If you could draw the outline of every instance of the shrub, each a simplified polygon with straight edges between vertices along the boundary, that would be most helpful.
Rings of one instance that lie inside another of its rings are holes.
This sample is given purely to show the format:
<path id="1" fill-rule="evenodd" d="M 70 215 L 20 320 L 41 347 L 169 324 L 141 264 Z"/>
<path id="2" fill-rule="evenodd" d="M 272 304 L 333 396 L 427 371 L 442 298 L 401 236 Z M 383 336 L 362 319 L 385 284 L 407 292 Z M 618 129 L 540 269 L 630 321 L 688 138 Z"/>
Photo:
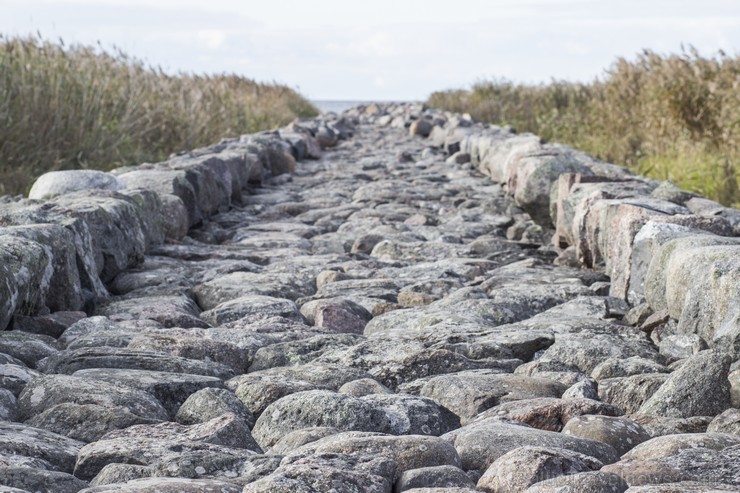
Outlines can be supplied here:
<path id="1" fill-rule="evenodd" d="M 63 40 L 55 43 L 36 38 L 4 38 L 0 37 L 0 186 L 0 195 L 21 193 L 42 173 L 53 170 L 76 168 L 110 169 L 114 167 L 160 160 L 172 153 L 214 143 L 220 139 L 284 125 L 296 117 L 313 116 L 318 112 L 309 102 L 292 89 L 276 83 L 261 83 L 231 74 L 209 76 L 186 74 L 169 75 L 160 68 L 150 66 L 117 50 L 110 52 L 98 47 L 64 45 Z"/>
<path id="2" fill-rule="evenodd" d="M 655 178 L 667 180 L 728 205 L 740 205 L 740 56 L 731 57 L 721 52 L 713 57 L 701 57 L 693 48 L 679 54 L 663 55 L 647 50 L 631 61 L 620 57 L 601 77 L 588 84 L 557 81 L 541 85 L 520 85 L 504 80 L 482 81 L 475 83 L 470 90 L 452 90 L 433 93 L 427 102 L 430 106 L 468 113 L 479 120 L 513 125 L 518 130 L 536 133 L 545 139 L 566 143 L 609 161 L 626 165 L 639 172 Z"/>

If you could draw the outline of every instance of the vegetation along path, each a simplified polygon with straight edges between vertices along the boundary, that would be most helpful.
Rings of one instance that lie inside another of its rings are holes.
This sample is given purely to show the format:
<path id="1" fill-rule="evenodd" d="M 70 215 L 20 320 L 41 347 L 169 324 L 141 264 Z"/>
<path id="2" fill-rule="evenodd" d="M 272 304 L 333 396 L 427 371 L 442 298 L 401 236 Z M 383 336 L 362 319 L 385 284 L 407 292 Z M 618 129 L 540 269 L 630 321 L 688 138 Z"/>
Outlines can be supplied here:
<path id="1" fill-rule="evenodd" d="M 736 491 L 740 486 L 740 313 L 740 212 L 568 149 L 452 114 L 411 105 L 371 105 L 292 124 L 279 132 L 234 139 L 157 164 L 82 175 L 45 175 L 31 189 L 32 198 L 0 203 L 0 237 L 45 244 L 40 231 L 56 231 L 55 261 L 37 275 L 37 290 L 16 289 L 0 339 L 0 492 L 93 492 L 603 492 Z M 157 182 L 157 203 L 124 214 L 124 204 L 144 203 Z M 239 179 L 228 155 L 243 167 L 252 155 L 262 160 Z M 192 171 L 195 160 L 212 171 L 213 183 Z M 96 255 L 82 254 L 73 238 L 90 240 Z M 72 261 L 62 268 L 61 245 L 68 245 Z M 95 221 L 100 209 L 117 229 Z M 137 228 L 119 227 L 138 216 Z"/>

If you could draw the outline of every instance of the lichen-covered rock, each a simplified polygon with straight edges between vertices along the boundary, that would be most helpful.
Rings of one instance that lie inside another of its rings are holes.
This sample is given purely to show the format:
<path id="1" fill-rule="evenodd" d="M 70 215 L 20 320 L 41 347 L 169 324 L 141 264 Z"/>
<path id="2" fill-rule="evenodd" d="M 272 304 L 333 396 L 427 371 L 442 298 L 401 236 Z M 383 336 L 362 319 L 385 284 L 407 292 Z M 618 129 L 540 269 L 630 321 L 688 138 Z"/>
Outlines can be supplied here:
<path id="1" fill-rule="evenodd" d="M 740 445 L 734 445 L 720 450 L 702 447 L 682 449 L 677 454 L 661 459 L 662 462 L 686 473 L 695 479 L 700 481 L 721 483 L 740 487 Z"/>
<path id="2" fill-rule="evenodd" d="M 127 493 L 242 493 L 242 486 L 238 484 L 212 479 L 197 479 L 175 478 L 157 477 L 155 478 L 136 479 L 122 483 L 118 483 L 91 487 L 80 491 L 80 493 L 110 493 L 114 492 Z"/>
<path id="3" fill-rule="evenodd" d="M 638 374 L 627 377 L 621 377 L 605 379 L 599 382 L 599 398 L 603 401 L 611 404 L 621 409 L 624 413 L 628 415 L 636 413 L 644 403 L 650 399 L 669 377 L 668 373 L 647 373 L 645 374 Z"/>
<path id="4" fill-rule="evenodd" d="M 210 325 L 199 317 L 200 311 L 195 302 L 188 295 L 156 295 L 137 298 L 114 297 L 95 307 L 95 314 L 105 316 L 114 322 L 119 321 L 137 320 L 141 319 L 148 320 L 153 320 L 165 327 L 179 327 L 188 328 L 193 327 L 206 328 Z"/>
<path id="5" fill-rule="evenodd" d="M 105 466 L 90 482 L 90 486 L 101 486 L 132 481 L 137 479 L 148 478 L 152 476 L 154 472 L 150 467 L 131 464 L 112 463 Z"/>
<path id="6" fill-rule="evenodd" d="M 208 443 L 191 441 L 184 439 L 166 440 L 142 437 L 126 437 L 106 440 L 100 440 L 87 445 L 80 450 L 74 468 L 74 475 L 82 479 L 92 479 L 109 463 L 122 463 L 146 465 L 154 470 L 154 476 L 164 476 L 194 478 L 216 475 L 221 471 L 232 471 L 239 468 L 246 462 L 259 456 L 255 452 L 245 449 L 237 449 Z"/>
<path id="7" fill-rule="evenodd" d="M 385 386 L 373 379 L 367 378 L 354 380 L 341 386 L 338 390 L 339 393 L 342 393 L 356 397 L 361 397 L 374 394 L 393 394 L 393 392 Z"/>
<path id="8" fill-rule="evenodd" d="M 38 364 L 44 372 L 71 374 L 79 370 L 92 369 L 113 369 L 163 371 L 167 372 L 200 375 L 222 379 L 226 379 L 235 375 L 233 370 L 221 364 L 212 362 L 185 358 L 152 351 L 146 351 L 135 349 L 108 347 L 91 347 L 60 352 L 49 357 Z"/>
<path id="9" fill-rule="evenodd" d="M 350 491 L 360 493 L 384 493 L 391 490 L 394 467 L 393 461 L 384 457 L 375 457 L 369 454 L 353 455 L 331 453 L 333 454 L 318 454 L 287 459 L 271 474 L 245 486 L 242 493 L 275 493 L 304 492 L 311 493 L 325 491 Z"/>
<path id="10" fill-rule="evenodd" d="M 276 401 L 266 408 L 257 420 L 253 430 L 254 437 L 261 446 L 267 448 L 275 444 L 278 440 L 291 431 L 314 426 L 329 426 L 345 431 L 363 431 L 386 432 L 391 429 L 390 417 L 380 406 L 343 394 L 320 390 L 314 390 L 303 392 L 293 393 Z"/>
<path id="11" fill-rule="evenodd" d="M 598 365 L 592 370 L 591 375 L 597 381 L 614 378 L 625 377 L 650 373 L 668 373 L 669 371 L 667 367 L 651 359 L 636 356 L 625 359 L 615 358 L 609 358 Z"/>
<path id="12" fill-rule="evenodd" d="M 45 470 L 41 470 L 29 467 L 14 467 L 0 466 L 0 484 L 8 487 L 17 488 L 22 491 L 27 491 L 43 493 L 76 493 L 82 489 L 86 488 L 88 484 L 70 474 L 62 472 Z M 0 491 L 8 491 L 1 487 Z"/>
<path id="13" fill-rule="evenodd" d="M 322 299 L 310 301 L 301 306 L 301 312 L 311 324 L 320 327 L 324 327 L 340 333 L 362 334 L 367 323 L 372 318 L 372 314 L 360 305 L 350 300 L 342 299 Z"/>
<path id="14" fill-rule="evenodd" d="M 248 425 L 250 429 L 254 426 L 255 420 L 254 416 L 232 391 L 225 389 L 209 387 L 197 391 L 191 394 L 182 404 L 179 408 L 176 415 L 176 421 L 182 424 L 193 424 L 202 423 L 218 417 L 227 412 L 232 412 Z"/>
<path id="15" fill-rule="evenodd" d="M 40 414 L 46 410 L 60 404 L 71 403 L 82 405 L 90 404 L 108 408 L 122 407 L 132 414 L 148 419 L 167 420 L 167 412 L 159 401 L 149 393 L 124 385 L 98 381 L 98 380 L 66 375 L 45 375 L 36 378 L 24 388 L 18 399 L 19 415 L 20 419 L 27 419 Z"/>
<path id="16" fill-rule="evenodd" d="M 199 390 L 210 388 L 223 388 L 223 381 L 216 377 L 184 373 L 145 370 L 109 368 L 94 368 L 76 371 L 74 375 L 80 377 L 101 382 L 124 385 L 141 390 L 155 397 L 167 411 L 170 417 L 174 417 L 185 400 Z"/>
<path id="17" fill-rule="evenodd" d="M 378 406 L 385 410 L 390 420 L 389 433 L 396 435 L 426 435 L 439 436 L 459 427 L 459 417 L 440 405 L 434 400 L 422 397 L 399 394 L 376 394 L 363 396 L 361 400 Z"/>
<path id="18" fill-rule="evenodd" d="M 0 363 L 0 388 L 10 391 L 13 395 L 18 396 L 25 386 L 29 383 L 36 377 L 40 375 L 40 373 L 34 370 L 32 370 L 21 364 L 20 365 L 11 363 L 5 364 Z"/>
<path id="19" fill-rule="evenodd" d="M 290 300 L 258 295 L 252 295 L 250 296 L 245 296 L 224 302 L 211 309 L 200 314 L 200 318 L 204 321 L 215 326 L 234 321 L 245 316 L 256 313 L 263 314 L 280 316 L 290 318 L 299 317 L 298 308 L 294 302 Z"/>
<path id="20" fill-rule="evenodd" d="M 8 390 L 4 389 L 0 389 L 0 420 L 7 421 L 15 421 L 17 410 L 16 398 L 14 394 Z"/>
<path id="21" fill-rule="evenodd" d="M 94 442 L 112 430 L 126 428 L 135 425 L 159 422 L 159 420 L 140 416 L 133 413 L 123 406 L 104 406 L 93 404 L 79 404 L 71 402 L 66 402 L 46 409 L 41 413 L 30 417 L 26 423 L 32 426 L 50 431 L 86 443 Z"/>
<path id="22" fill-rule="evenodd" d="M 238 449 L 246 449 L 261 453 L 262 451 L 253 439 L 245 422 L 233 413 L 227 412 L 220 416 L 205 422 L 187 426 L 172 422 L 149 425 L 135 425 L 124 429 L 114 430 L 106 434 L 102 439 L 107 440 L 126 438 L 136 439 L 140 438 L 159 439 L 163 441 L 174 441 L 181 440 L 208 443 Z"/>
<path id="23" fill-rule="evenodd" d="M 463 470 L 458 467 L 452 466 L 433 466 L 407 470 L 403 472 L 396 482 L 395 491 L 402 492 L 418 488 L 443 488 L 447 489 L 462 488 L 475 488 L 475 483 Z"/>
<path id="24" fill-rule="evenodd" d="M 308 454 L 319 456 L 327 454 L 344 454 L 352 456 L 368 455 L 392 460 L 395 464 L 394 471 L 390 474 L 392 479 L 397 480 L 404 471 L 426 467 L 450 465 L 460 467 L 460 459 L 454 448 L 442 438 L 417 435 L 392 436 L 377 433 L 359 432 L 346 432 L 326 437 L 308 444 L 287 455 L 285 461 Z"/>
<path id="25" fill-rule="evenodd" d="M 0 449 L 5 453 L 34 458 L 42 459 L 63 472 L 71 473 L 78 453 L 84 444 L 78 441 L 48 431 L 22 424 L 0 421 Z"/>

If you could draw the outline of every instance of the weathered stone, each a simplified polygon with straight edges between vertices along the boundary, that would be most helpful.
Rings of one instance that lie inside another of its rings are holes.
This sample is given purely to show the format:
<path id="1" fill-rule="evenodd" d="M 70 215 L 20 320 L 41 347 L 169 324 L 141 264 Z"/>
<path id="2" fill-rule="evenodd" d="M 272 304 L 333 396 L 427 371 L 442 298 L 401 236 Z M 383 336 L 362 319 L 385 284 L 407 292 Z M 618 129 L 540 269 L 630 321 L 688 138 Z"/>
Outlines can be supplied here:
<path id="1" fill-rule="evenodd" d="M 90 479 L 97 475 L 108 463 L 124 463 L 150 466 L 155 472 L 154 476 L 167 475 L 167 476 L 195 478 L 215 474 L 224 469 L 231 470 L 256 457 L 255 452 L 244 449 L 237 449 L 201 442 L 196 442 L 185 439 L 165 440 L 141 437 L 127 437 L 105 440 L 100 440 L 87 445 L 80 450 L 74 470 L 75 476 L 84 479 Z"/>
<path id="2" fill-rule="evenodd" d="M 172 422 L 148 425 L 136 425 L 123 429 L 115 430 L 106 434 L 102 439 L 109 440 L 124 438 L 139 439 L 137 438 L 158 439 L 164 441 L 174 441 L 181 440 L 208 443 L 238 449 L 246 449 L 261 453 L 263 452 L 253 439 L 245 422 L 234 413 L 227 412 L 220 416 L 204 422 L 188 426 Z"/>
<path id="3" fill-rule="evenodd" d="M 599 460 L 567 449 L 524 446 L 510 451 L 494 461 L 479 480 L 476 487 L 483 491 L 491 493 L 522 492 L 532 485 L 555 477 L 600 469 L 603 465 Z"/>
<path id="4" fill-rule="evenodd" d="M 0 466 L 0 484 L 9 487 L 18 489 L 13 491 L 29 491 L 41 493 L 75 493 L 87 487 L 87 483 L 78 479 L 70 474 L 56 471 L 44 470 L 28 467 L 15 467 Z M 0 491 L 7 492 L 3 487 L 0 487 Z"/>
<path id="5" fill-rule="evenodd" d="M 119 483 L 123 483 L 139 479 L 148 478 L 152 476 L 154 472 L 150 467 L 130 464 L 111 463 L 105 466 L 90 482 L 90 486 L 102 486 Z"/>
<path id="6" fill-rule="evenodd" d="M 642 443 L 623 455 L 622 460 L 653 460 L 676 455 L 680 450 L 699 447 L 708 449 L 719 450 L 740 444 L 740 437 L 728 434 L 720 433 L 703 433 L 689 434 L 667 435 L 654 438 Z"/>
<path id="7" fill-rule="evenodd" d="M 460 459 L 454 448 L 444 440 L 438 437 L 414 435 L 394 436 L 363 432 L 347 432 L 329 436 L 308 444 L 298 449 L 286 456 L 286 461 L 295 456 L 299 457 L 308 453 L 315 455 L 328 454 L 367 455 L 389 459 L 395 462 L 395 471 L 391 474 L 393 479 L 397 480 L 404 471 L 417 468 L 450 465 L 460 468 Z"/>
<path id="8" fill-rule="evenodd" d="M 621 414 L 621 410 L 611 405 L 590 399 L 561 399 L 549 397 L 517 400 L 499 404 L 478 415 L 477 420 L 483 420 L 489 418 L 494 418 L 523 423 L 534 428 L 559 432 L 573 419 L 586 415 L 617 416 Z M 601 416 L 591 416 L 596 418 Z"/>
<path id="9" fill-rule="evenodd" d="M 312 325 L 327 328 L 340 333 L 344 333 L 363 334 L 365 326 L 372 316 L 366 309 L 356 303 L 349 300 L 339 299 L 322 299 L 310 301 L 302 305 L 301 312 Z"/>
<path id="10" fill-rule="evenodd" d="M 565 386 L 551 380 L 516 375 L 500 374 L 483 374 L 477 375 L 468 373 L 460 375 L 454 374 L 438 376 L 431 379 L 425 383 L 420 392 L 422 396 L 432 398 L 459 416 L 464 424 L 486 410 L 504 402 L 541 397 L 560 397 L 565 390 Z"/>
<path id="11" fill-rule="evenodd" d="M 115 297 L 96 307 L 95 314 L 106 316 L 113 321 L 124 321 L 142 319 L 154 320 L 166 327 L 195 327 L 206 328 L 210 325 L 199 318 L 200 311 L 198 307 L 190 297 L 183 295 L 157 295 L 140 298 Z"/>
<path id="12" fill-rule="evenodd" d="M 17 410 L 16 398 L 14 394 L 8 390 L 4 389 L 0 389 L 0 420 L 7 421 L 15 421 Z"/>
<path id="13" fill-rule="evenodd" d="M 136 349 L 105 347 L 92 347 L 63 351 L 48 357 L 38 364 L 41 370 L 46 372 L 71 374 L 77 371 L 87 369 L 112 369 L 162 371 L 177 373 L 200 375 L 222 379 L 226 379 L 234 376 L 234 371 L 226 366 L 213 362 L 196 360 L 150 351 L 144 351 Z"/>
<path id="14" fill-rule="evenodd" d="M 392 394 L 392 391 L 380 383 L 373 379 L 366 378 L 362 379 L 354 380 L 343 385 L 338 390 L 338 392 L 356 397 L 361 397 L 374 394 Z"/>
<path id="15" fill-rule="evenodd" d="M 711 416 L 698 416 L 686 418 L 678 418 L 640 414 L 632 414 L 633 419 L 643 427 L 648 433 L 652 437 L 685 433 L 705 433 L 712 418 Z"/>
<path id="16" fill-rule="evenodd" d="M 708 432 L 725 433 L 729 433 L 740 436 L 740 409 L 730 408 L 725 411 L 714 418 L 709 425 L 706 431 Z"/>
<path id="17" fill-rule="evenodd" d="M 616 462 L 619 457 L 617 453 L 610 445 L 586 439 L 566 435 L 559 433 L 531 428 L 527 426 L 507 423 L 493 419 L 488 419 L 473 423 L 442 436 L 454 445 L 461 458 L 463 469 L 484 471 L 497 459 L 508 452 L 522 446 L 527 446 L 563 448 L 584 454 L 595 458 L 606 464 Z"/>
<path id="18" fill-rule="evenodd" d="M 88 488 L 80 491 L 80 493 L 110 493 L 114 492 L 127 493 L 242 493 L 242 485 L 211 479 L 196 479 L 174 478 L 157 477 L 155 478 L 135 479 L 122 484 L 118 483 Z"/>
<path id="19" fill-rule="evenodd" d="M 218 417 L 227 412 L 233 413 L 240 419 L 245 422 L 250 429 L 254 426 L 255 419 L 253 415 L 250 411 L 231 390 L 209 387 L 197 391 L 191 394 L 182 404 L 179 408 L 175 417 L 177 422 L 184 424 L 193 424 L 202 423 Z"/>
<path id="20" fill-rule="evenodd" d="M 602 442 L 611 445 L 617 452 L 621 456 L 639 444 L 652 438 L 647 431 L 639 424 L 627 418 L 591 415 L 573 417 L 564 426 L 562 432 L 566 434 Z"/>
<path id="21" fill-rule="evenodd" d="M 672 373 L 665 382 L 639 409 L 640 414 L 685 418 L 695 416 L 715 416 L 730 407 L 730 387 L 727 377 L 732 359 L 727 355 L 717 350 L 709 350 L 700 352 L 691 358 L 679 369 Z"/>
<path id="22" fill-rule="evenodd" d="M 111 430 L 126 428 L 134 425 L 159 422 L 159 420 L 140 416 L 121 406 L 105 406 L 94 404 L 79 404 L 67 402 L 49 408 L 27 420 L 26 423 L 32 426 L 50 431 L 83 442 L 88 443 L 96 441 Z"/>
<path id="23" fill-rule="evenodd" d="M 384 409 L 388 416 L 390 421 L 388 432 L 395 435 L 426 435 L 439 436 L 459 427 L 460 423 L 458 417 L 450 411 L 439 405 L 433 400 L 422 397 L 399 394 L 376 394 L 360 397 L 364 401 L 376 405 Z"/>
<path id="24" fill-rule="evenodd" d="M 622 377 L 606 379 L 599 382 L 599 398 L 603 401 L 618 407 L 628 415 L 636 413 L 644 403 L 650 399 L 669 377 L 667 373 L 649 373 L 633 375 L 628 377 Z"/>
<path id="25" fill-rule="evenodd" d="M 695 479 L 700 481 L 721 483 L 740 487 L 740 445 L 733 445 L 720 450 L 716 449 L 699 447 L 680 450 L 677 454 L 661 459 L 661 461 L 679 470 L 684 471 Z"/>
<path id="26" fill-rule="evenodd" d="M 253 430 L 253 435 L 262 447 L 269 448 L 289 432 L 313 426 L 329 426 L 345 431 L 365 431 L 386 432 L 391 429 L 390 417 L 381 407 L 347 395 L 321 390 L 293 393 L 276 401 L 266 408 L 257 420 Z"/>
<path id="27" fill-rule="evenodd" d="M 585 472 L 562 476 L 553 479 L 549 479 L 538 483 L 526 490 L 529 493 L 558 493 L 564 491 L 572 493 L 589 493 L 597 491 L 605 493 L 622 493 L 629 490 L 629 486 L 619 475 L 601 471 Z"/>
<path id="28" fill-rule="evenodd" d="M 18 399 L 19 413 L 21 419 L 28 419 L 41 413 L 59 404 L 70 403 L 81 405 L 90 404 L 110 408 L 122 407 L 137 416 L 148 419 L 159 420 L 167 420 L 167 413 L 159 401 L 150 394 L 126 385 L 109 383 L 75 376 L 61 375 L 45 375 L 36 378 L 24 388 Z"/>
<path id="29" fill-rule="evenodd" d="M 341 431 L 332 427 L 311 427 L 299 429 L 289 433 L 276 442 L 270 450 L 270 454 L 275 454 L 284 455 L 300 447 L 331 435 L 341 433 Z"/>
<path id="30" fill-rule="evenodd" d="M 184 373 L 178 373 L 159 371 L 114 368 L 110 369 L 94 368 L 76 371 L 74 376 L 97 381 L 123 385 L 141 390 L 155 397 L 167 411 L 170 417 L 174 417 L 185 400 L 197 391 L 207 388 L 220 388 L 224 386 L 221 379 L 215 377 Z"/>
<path id="31" fill-rule="evenodd" d="M 403 472 L 396 482 L 394 491 L 399 493 L 417 488 L 445 488 L 445 490 L 457 488 L 475 488 L 475 484 L 467 474 L 463 470 L 458 467 L 452 466 L 433 466 L 407 470 Z"/>
<path id="32" fill-rule="evenodd" d="M 22 424 L 0 421 L 0 449 L 3 453 L 41 459 L 49 463 L 63 472 L 72 472 L 77 455 L 84 443 L 48 431 Z"/>
<path id="33" fill-rule="evenodd" d="M 331 453 L 286 458 L 273 473 L 244 487 L 243 493 L 287 493 L 291 492 L 348 491 L 360 493 L 377 493 L 390 492 L 392 483 L 391 478 L 394 467 L 393 461 L 383 457 L 374 457 L 368 454 L 362 455 L 352 455 Z"/>
<path id="34" fill-rule="evenodd" d="M 325 353 L 344 347 L 351 347 L 365 339 L 361 336 L 352 334 L 329 334 L 327 335 L 318 335 L 304 339 L 274 344 L 261 348 L 255 353 L 252 363 L 249 368 L 250 372 L 258 371 L 275 367 L 308 363 L 316 359 Z"/>
<path id="35" fill-rule="evenodd" d="M 600 381 L 607 379 L 654 373 L 668 373 L 669 371 L 667 367 L 653 360 L 644 358 L 637 356 L 624 359 L 616 358 L 609 358 L 598 365 L 592 370 L 591 375 L 595 380 Z"/>
<path id="36" fill-rule="evenodd" d="M 253 295 L 238 298 L 222 303 L 207 311 L 200 313 L 200 318 L 204 321 L 215 326 L 234 321 L 248 315 L 256 313 L 274 315 L 289 318 L 299 317 L 298 308 L 294 302 L 286 299 L 274 298 L 269 296 Z"/>
<path id="37" fill-rule="evenodd" d="M 602 467 L 601 471 L 615 474 L 619 476 L 630 486 L 635 486 L 666 483 L 673 483 L 693 479 L 691 475 L 684 471 L 678 469 L 662 462 L 651 460 L 646 461 L 634 460 L 622 460 L 622 461 Z"/>
<path id="38" fill-rule="evenodd" d="M 48 199 L 63 194 L 82 190 L 97 189 L 111 190 L 115 191 L 123 189 L 126 186 L 121 182 L 112 174 L 95 170 L 67 170 L 63 171 L 54 171 L 43 174 L 35 181 L 29 192 L 28 197 L 32 199 Z"/>
<path id="39" fill-rule="evenodd" d="M 29 369 L 25 365 L 11 364 L 0 364 L 0 388 L 6 389 L 17 397 L 26 385 L 31 382 L 34 378 L 40 375 L 40 373 L 34 370 Z"/>

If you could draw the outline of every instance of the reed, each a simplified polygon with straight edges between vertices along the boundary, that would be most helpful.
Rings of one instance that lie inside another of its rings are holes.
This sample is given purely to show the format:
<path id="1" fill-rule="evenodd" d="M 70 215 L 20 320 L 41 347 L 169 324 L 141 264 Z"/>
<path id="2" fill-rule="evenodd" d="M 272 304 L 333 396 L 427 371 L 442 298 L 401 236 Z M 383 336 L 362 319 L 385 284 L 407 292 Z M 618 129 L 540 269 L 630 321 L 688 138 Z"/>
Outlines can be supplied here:
<path id="1" fill-rule="evenodd" d="M 603 75 L 590 83 L 558 81 L 540 85 L 523 85 L 504 80 L 478 81 L 468 90 L 450 90 L 432 93 L 428 101 L 429 106 L 468 113 L 482 121 L 512 125 L 518 130 L 536 133 L 545 139 L 565 143 L 589 152 L 603 159 L 628 166 L 636 171 L 658 179 L 669 180 L 686 189 L 694 191 L 727 205 L 740 206 L 740 56 L 729 56 L 722 52 L 710 57 L 701 56 L 694 48 L 688 48 L 677 54 L 664 55 L 645 50 L 632 60 L 619 57 Z"/>
<path id="2" fill-rule="evenodd" d="M 260 83 L 232 74 L 212 75 L 168 74 L 120 51 L 87 46 L 66 46 L 63 41 L 53 42 L 36 37 L 9 38 L 0 36 L 0 195 L 23 193 L 38 175 L 51 170 L 78 168 L 110 169 L 116 167 L 160 160 L 172 153 L 214 143 L 224 137 L 231 137 L 284 125 L 297 117 L 315 116 L 318 112 L 315 107 L 293 89 L 277 83 Z"/>

